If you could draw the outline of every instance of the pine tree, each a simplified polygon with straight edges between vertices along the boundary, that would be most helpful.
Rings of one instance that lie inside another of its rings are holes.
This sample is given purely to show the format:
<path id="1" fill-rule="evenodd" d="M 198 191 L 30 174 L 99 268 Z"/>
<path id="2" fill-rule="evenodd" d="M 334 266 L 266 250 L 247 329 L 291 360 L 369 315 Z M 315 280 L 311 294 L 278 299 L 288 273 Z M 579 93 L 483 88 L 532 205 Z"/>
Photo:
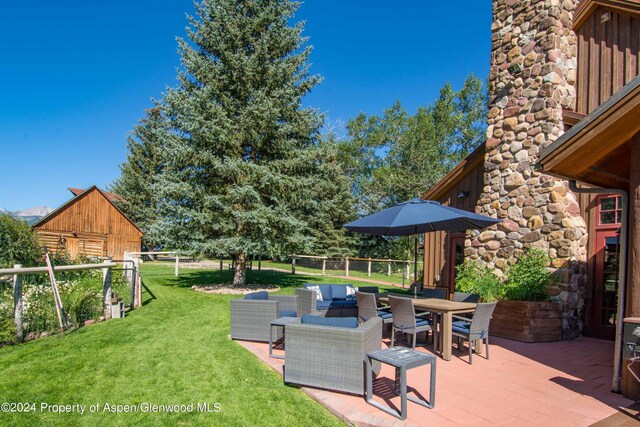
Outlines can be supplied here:
<path id="1" fill-rule="evenodd" d="M 122 196 L 122 199 L 116 199 L 115 203 L 145 234 L 143 238 L 146 245 L 152 247 L 163 242 L 161 236 L 153 236 L 151 226 L 157 219 L 156 199 L 153 187 L 163 167 L 165 160 L 163 153 L 162 142 L 167 128 L 160 109 L 158 105 L 146 111 L 146 115 L 133 130 L 127 141 L 127 160 L 120 166 L 121 174 L 110 186 L 110 191 Z"/>
<path id="2" fill-rule="evenodd" d="M 288 0 L 204 0 L 196 6 L 196 17 L 189 17 L 188 40 L 178 39 L 182 65 L 178 75 L 178 85 L 165 93 L 163 104 L 171 129 L 164 138 L 168 161 L 155 188 L 162 216 L 153 228 L 176 246 L 209 256 L 232 256 L 236 262 L 234 285 L 243 285 L 246 280 L 246 262 L 251 255 L 282 257 L 295 252 L 311 250 L 319 237 L 308 231 L 315 226 L 309 222 L 314 209 L 325 208 L 320 202 L 340 206 L 340 197 L 334 197 L 327 182 L 327 152 L 318 142 L 322 117 L 314 109 L 302 108 L 302 99 L 320 80 L 320 76 L 310 75 L 308 59 L 311 49 L 302 33 L 304 24 L 288 25 L 300 3 Z"/>

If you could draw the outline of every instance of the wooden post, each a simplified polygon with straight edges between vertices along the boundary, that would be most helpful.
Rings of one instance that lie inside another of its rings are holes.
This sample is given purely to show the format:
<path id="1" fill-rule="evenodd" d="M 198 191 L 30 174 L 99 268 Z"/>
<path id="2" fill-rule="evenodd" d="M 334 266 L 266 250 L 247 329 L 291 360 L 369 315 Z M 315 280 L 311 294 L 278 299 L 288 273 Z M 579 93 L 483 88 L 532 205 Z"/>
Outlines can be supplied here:
<path id="1" fill-rule="evenodd" d="M 371 269 L 372 263 L 371 258 L 369 258 L 368 263 L 368 277 L 371 277 Z"/>
<path id="2" fill-rule="evenodd" d="M 322 263 L 322 275 L 325 275 L 326 267 L 326 257 L 324 257 Z"/>
<path id="3" fill-rule="evenodd" d="M 14 304 L 14 320 L 16 328 L 16 335 L 18 342 L 22 342 L 24 340 L 23 317 L 22 285 L 22 276 L 15 273 L 13 282 L 14 286 L 13 292 Z M 15 269 L 21 268 L 21 264 L 15 264 L 14 267 Z"/>
<path id="4" fill-rule="evenodd" d="M 140 307 L 142 303 L 141 300 L 141 289 L 140 266 L 140 258 L 136 257 L 133 258 L 134 264 L 134 286 L 135 290 L 134 307 Z"/>
<path id="5" fill-rule="evenodd" d="M 111 284 L 112 286 L 111 269 L 109 268 L 103 268 L 103 308 L 105 320 L 111 318 Z M 104 260 L 103 263 L 111 263 L 111 260 Z"/>
<path id="6" fill-rule="evenodd" d="M 391 261 L 390 259 L 388 263 L 387 276 L 391 276 Z"/>
<path id="7" fill-rule="evenodd" d="M 179 255 L 180 254 L 176 253 L 175 262 L 175 270 L 174 274 L 176 278 L 177 277 L 179 276 Z"/>
<path id="8" fill-rule="evenodd" d="M 629 237 L 628 244 L 627 277 L 626 312 L 624 317 L 640 317 L 640 171 L 637 166 L 637 161 L 640 160 L 640 132 L 631 139 L 631 156 L 630 180 L 629 203 Z M 621 257 L 626 254 L 620 254 Z"/>
<path id="9" fill-rule="evenodd" d="M 223 269 L 223 261 L 221 258 L 219 261 L 220 271 L 224 270 Z"/>
<path id="10" fill-rule="evenodd" d="M 258 271 L 261 271 L 261 255 L 258 255 Z"/>
<path id="11" fill-rule="evenodd" d="M 349 257 L 345 257 L 345 276 L 348 277 L 349 277 Z"/>
<path id="12" fill-rule="evenodd" d="M 407 261 L 405 265 L 406 271 L 406 276 L 409 281 L 411 279 L 410 274 L 410 263 L 408 262 Z"/>
<path id="13" fill-rule="evenodd" d="M 295 257 L 292 257 L 291 272 L 291 274 L 295 274 L 295 266 L 296 262 L 295 261 Z"/>

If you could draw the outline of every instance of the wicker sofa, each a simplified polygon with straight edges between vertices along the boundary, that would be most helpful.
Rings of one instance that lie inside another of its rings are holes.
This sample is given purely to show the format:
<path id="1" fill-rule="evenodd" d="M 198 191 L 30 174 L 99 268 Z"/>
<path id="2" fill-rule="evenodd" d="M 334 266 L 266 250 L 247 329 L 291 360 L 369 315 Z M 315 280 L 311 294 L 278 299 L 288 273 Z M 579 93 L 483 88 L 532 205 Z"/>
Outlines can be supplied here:
<path id="1" fill-rule="evenodd" d="M 304 289 L 311 290 L 316 293 L 316 303 L 314 311 L 325 317 L 357 317 L 357 302 L 355 296 L 355 288 L 349 284 L 345 285 L 335 284 L 323 284 L 305 283 Z M 317 299 L 317 292 L 320 292 L 321 299 Z"/>
<path id="2" fill-rule="evenodd" d="M 235 339 L 253 341 L 261 341 L 268 342 L 271 331 L 270 322 L 281 317 L 296 317 L 298 310 L 298 298 L 295 296 L 267 295 L 267 299 L 258 299 L 248 298 L 251 294 L 243 299 L 236 299 L 231 301 L 231 338 Z M 276 328 L 278 331 L 278 340 L 282 336 L 281 328 Z"/>
<path id="3" fill-rule="evenodd" d="M 286 383 L 308 386 L 362 395 L 364 391 L 365 356 L 367 352 L 381 349 L 382 331 L 382 323 L 381 318 L 372 318 L 361 324 L 356 328 L 350 328 L 298 323 L 286 326 L 286 345 L 284 379 Z M 379 363 L 373 367 L 375 372 L 379 372 Z"/>

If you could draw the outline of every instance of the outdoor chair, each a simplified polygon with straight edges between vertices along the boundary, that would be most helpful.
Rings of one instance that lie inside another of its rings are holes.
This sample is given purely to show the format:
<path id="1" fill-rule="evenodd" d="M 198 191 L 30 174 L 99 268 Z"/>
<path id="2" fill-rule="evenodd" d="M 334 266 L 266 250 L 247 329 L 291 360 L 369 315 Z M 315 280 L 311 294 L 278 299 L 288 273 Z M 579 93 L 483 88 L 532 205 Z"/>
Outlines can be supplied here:
<path id="1" fill-rule="evenodd" d="M 364 322 L 371 318 L 380 317 L 383 321 L 384 324 L 392 323 L 392 314 L 387 310 L 378 309 L 375 295 L 370 293 L 364 293 L 356 290 L 356 295 L 358 310 L 358 319 L 362 322 Z"/>
<path id="2" fill-rule="evenodd" d="M 425 288 L 422 292 L 422 296 L 427 298 L 448 299 L 448 291 L 447 289 L 439 288 Z"/>
<path id="3" fill-rule="evenodd" d="M 452 300 L 454 301 L 463 302 L 478 303 L 480 298 L 480 295 L 476 294 L 459 292 L 454 292 L 454 294 Z"/>
<path id="4" fill-rule="evenodd" d="M 298 314 L 298 298 L 294 296 L 270 295 L 266 292 L 256 292 L 251 294 L 247 294 L 244 299 L 236 299 L 231 301 L 231 338 L 243 340 L 268 342 L 271 331 L 270 322 L 278 318 L 285 317 L 296 317 Z M 279 333 L 278 340 L 281 336 L 281 333 Z"/>
<path id="5" fill-rule="evenodd" d="M 356 318 L 322 318 L 315 316 L 304 316 L 299 323 L 288 325 L 286 329 L 286 346 L 284 376 L 284 381 L 288 383 L 314 387 L 362 395 L 364 391 L 365 371 L 365 358 L 367 353 L 381 348 L 382 334 L 382 320 L 376 316 L 359 325 Z M 314 322 L 326 321 L 327 325 L 303 323 L 308 317 L 315 318 Z M 358 326 L 354 328 L 348 324 L 353 321 Z M 377 374 L 380 368 L 378 363 L 374 368 Z M 343 326 L 335 326 L 337 321 Z"/>
<path id="6" fill-rule="evenodd" d="M 472 364 L 473 345 L 478 340 L 483 340 L 486 347 L 486 359 L 489 359 L 489 326 L 492 314 L 496 306 L 497 302 L 479 303 L 471 319 L 460 316 L 454 315 L 454 321 L 452 325 L 452 335 L 457 337 L 458 346 L 458 350 L 462 351 L 462 345 L 461 341 L 464 337 L 468 342 L 469 352 L 469 364 Z"/>
<path id="7" fill-rule="evenodd" d="M 416 335 L 421 332 L 426 332 L 428 341 L 428 332 L 432 330 L 431 323 L 429 320 L 416 317 L 416 315 L 412 299 L 392 296 L 388 296 L 393 320 L 392 325 L 391 347 L 393 347 L 395 342 L 395 333 L 398 332 L 402 334 L 409 334 L 413 335 L 412 346 L 415 350 L 416 342 Z"/>

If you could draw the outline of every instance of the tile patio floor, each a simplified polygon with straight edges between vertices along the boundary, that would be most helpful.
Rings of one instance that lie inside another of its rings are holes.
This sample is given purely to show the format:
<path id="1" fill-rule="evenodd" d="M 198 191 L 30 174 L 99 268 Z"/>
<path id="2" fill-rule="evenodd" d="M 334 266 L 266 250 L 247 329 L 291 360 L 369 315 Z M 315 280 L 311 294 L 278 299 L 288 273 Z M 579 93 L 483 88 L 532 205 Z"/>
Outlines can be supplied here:
<path id="1" fill-rule="evenodd" d="M 403 422 L 367 404 L 363 397 L 303 387 L 305 392 L 348 423 L 360 426 L 400 426 L 404 425 L 439 426 L 465 425 L 470 426 L 498 425 L 513 426 L 586 426 L 606 419 L 614 421 L 605 425 L 621 425 L 634 419 L 628 416 L 619 418 L 618 410 L 630 406 L 633 402 L 611 392 L 613 342 L 584 337 L 573 341 L 531 344 L 496 338 L 492 339 L 490 360 L 474 355 L 473 365 L 468 365 L 466 353 L 460 353 L 454 347 L 452 360 L 447 362 L 439 358 L 437 362 L 436 406 L 431 410 L 408 401 L 408 419 Z M 394 369 L 383 364 L 383 370 L 374 383 L 374 396 L 379 400 L 385 399 L 398 407 L 400 399 L 392 394 Z M 268 344 L 236 341 L 281 374 L 284 361 L 268 357 Z M 408 371 L 409 391 L 413 387 L 428 397 L 427 366 Z M 419 351 L 430 351 L 431 347 L 418 346 Z M 383 347 L 388 346 L 388 339 L 384 339 Z"/>

